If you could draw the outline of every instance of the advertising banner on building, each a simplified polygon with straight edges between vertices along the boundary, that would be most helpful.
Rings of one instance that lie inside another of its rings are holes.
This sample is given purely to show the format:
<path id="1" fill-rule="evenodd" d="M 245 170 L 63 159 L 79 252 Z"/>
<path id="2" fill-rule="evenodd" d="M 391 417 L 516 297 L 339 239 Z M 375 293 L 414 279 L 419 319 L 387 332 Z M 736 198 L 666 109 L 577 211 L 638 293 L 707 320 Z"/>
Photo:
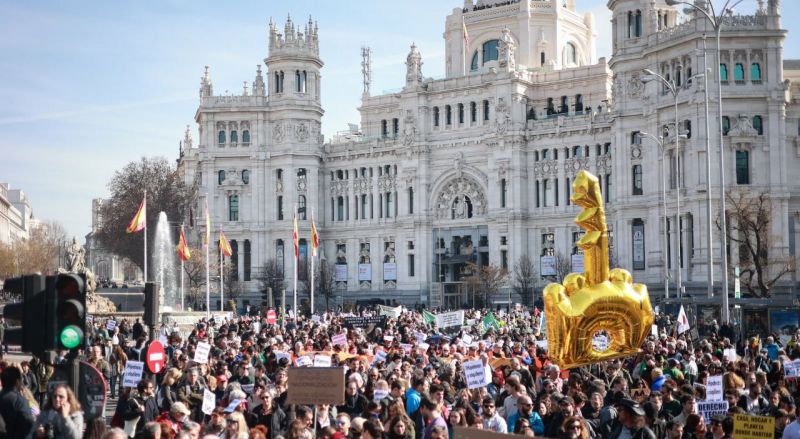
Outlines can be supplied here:
<path id="1" fill-rule="evenodd" d="M 540 256 L 540 272 L 541 276 L 557 276 L 556 267 L 556 260 L 555 256 L 547 256 Z"/>
<path id="2" fill-rule="evenodd" d="M 383 263 L 383 280 L 390 280 L 397 281 L 397 263 Z"/>
<path id="3" fill-rule="evenodd" d="M 358 281 L 372 281 L 372 275 L 371 264 L 358 264 Z"/>
<path id="4" fill-rule="evenodd" d="M 336 264 L 335 267 L 335 281 L 338 282 L 346 282 L 347 280 L 347 269 L 347 264 Z"/>
<path id="5" fill-rule="evenodd" d="M 584 273 L 584 254 L 572 254 L 571 257 L 571 262 L 572 272 L 577 273 Z"/>
<path id="6" fill-rule="evenodd" d="M 633 260 L 633 270 L 641 270 L 645 269 L 645 237 L 644 224 L 640 221 L 635 221 L 632 226 Z"/>

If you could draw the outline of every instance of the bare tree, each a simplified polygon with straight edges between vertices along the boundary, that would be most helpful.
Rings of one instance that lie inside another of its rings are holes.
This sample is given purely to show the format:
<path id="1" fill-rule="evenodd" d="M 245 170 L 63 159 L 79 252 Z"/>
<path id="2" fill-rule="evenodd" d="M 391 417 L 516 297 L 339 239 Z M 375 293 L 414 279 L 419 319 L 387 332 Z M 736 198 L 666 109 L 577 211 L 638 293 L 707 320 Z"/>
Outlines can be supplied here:
<path id="1" fill-rule="evenodd" d="M 557 252 L 555 256 L 555 267 L 557 282 L 561 282 L 568 274 L 572 272 L 572 268 L 571 257 L 561 252 Z"/>
<path id="2" fill-rule="evenodd" d="M 187 304 L 192 305 L 196 309 L 200 308 L 200 304 L 205 303 L 206 283 L 206 254 L 204 248 L 191 248 L 191 258 L 184 263 L 184 267 L 185 283 L 187 295 Z M 216 267 L 218 274 L 218 266 L 212 263 L 209 267 L 209 275 L 215 273 L 214 267 Z M 213 256 L 211 261 L 214 262 Z"/>
<path id="3" fill-rule="evenodd" d="M 330 310 L 330 300 L 336 297 L 336 287 L 334 266 L 325 260 L 321 260 L 316 268 L 315 279 L 315 292 L 325 298 L 326 310 Z"/>
<path id="4" fill-rule="evenodd" d="M 726 195 L 728 202 L 728 217 L 726 234 L 728 241 L 738 246 L 740 271 L 740 280 L 750 294 L 756 297 L 770 297 L 774 285 L 785 275 L 795 271 L 795 261 L 794 257 L 783 260 L 769 257 L 770 245 L 773 239 L 778 239 L 770 235 L 771 221 L 773 212 L 769 195 L 764 192 L 755 195 L 742 191 L 729 191 Z M 721 227 L 718 220 L 717 227 Z"/>
<path id="5" fill-rule="evenodd" d="M 476 304 L 476 306 L 488 306 L 492 297 L 499 293 L 500 289 L 508 284 L 508 271 L 492 264 L 481 266 L 471 262 L 467 262 L 467 270 L 470 274 L 466 279 L 468 284 L 473 288 L 477 289 L 481 302 L 480 304 Z"/>
<path id="6" fill-rule="evenodd" d="M 28 237 L 15 239 L 11 244 L 0 244 L 0 278 L 4 278 L 36 273 L 51 274 L 55 272 L 59 264 L 59 258 L 66 249 L 67 239 L 66 231 L 60 223 L 52 221 L 37 225 L 30 230 Z"/>
<path id="7" fill-rule="evenodd" d="M 285 280 L 283 268 L 276 259 L 272 258 L 267 260 L 258 271 L 256 278 L 259 282 L 259 289 L 262 294 L 262 303 L 265 305 L 269 303 L 269 299 L 267 295 L 270 287 L 273 295 L 273 299 L 272 303 L 278 303 L 275 299 L 276 295 L 280 295 L 282 290 L 285 288 Z"/>
<path id="8" fill-rule="evenodd" d="M 100 244 L 110 252 L 129 259 L 140 267 L 143 267 L 142 241 L 143 237 L 141 233 L 135 234 L 126 234 L 126 229 L 138 209 L 146 191 L 147 195 L 147 223 L 150 228 L 154 226 L 161 211 L 166 212 L 168 218 L 174 221 L 183 219 L 194 198 L 194 190 L 185 187 L 177 170 L 166 158 L 143 158 L 139 161 L 130 163 L 115 173 L 108 185 L 110 196 L 100 207 L 100 220 L 96 236 Z M 148 233 L 148 239 L 155 240 L 155 233 Z"/>
<path id="9" fill-rule="evenodd" d="M 516 294 L 520 295 L 524 304 L 529 305 L 533 305 L 534 301 L 535 287 L 538 275 L 536 267 L 530 257 L 526 254 L 522 254 L 513 267 L 511 283 L 511 287 Z"/>

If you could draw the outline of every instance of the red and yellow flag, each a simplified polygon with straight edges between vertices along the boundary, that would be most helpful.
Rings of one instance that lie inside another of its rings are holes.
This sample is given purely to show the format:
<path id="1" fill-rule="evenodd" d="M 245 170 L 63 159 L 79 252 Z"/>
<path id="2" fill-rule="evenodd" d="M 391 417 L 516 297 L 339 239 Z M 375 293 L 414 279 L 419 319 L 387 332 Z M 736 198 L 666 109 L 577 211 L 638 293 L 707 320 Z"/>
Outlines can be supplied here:
<path id="1" fill-rule="evenodd" d="M 226 256 L 230 257 L 232 254 L 232 249 L 230 244 L 226 238 L 223 231 L 221 230 L 220 229 L 219 246 L 220 250 L 224 256 Z"/>
<path id="2" fill-rule="evenodd" d="M 179 242 L 177 246 L 177 252 L 180 259 L 185 262 L 189 260 L 191 256 L 191 252 L 189 247 L 186 241 L 183 229 L 181 229 L 179 237 Z"/>
<path id="3" fill-rule="evenodd" d="M 295 258 L 298 259 L 299 257 L 299 241 L 298 222 L 296 212 L 293 215 L 293 238 L 294 250 Z"/>
<path id="4" fill-rule="evenodd" d="M 129 224 L 126 230 L 127 233 L 135 233 L 145 229 L 146 225 L 146 204 L 145 202 L 146 198 L 144 198 L 141 203 L 135 215 Z"/>
<path id="5" fill-rule="evenodd" d="M 207 200 L 205 202 L 205 228 L 206 226 L 204 241 L 204 245 L 208 246 L 210 244 L 211 230 L 211 221 Z"/>
<path id="6" fill-rule="evenodd" d="M 316 229 L 314 221 L 313 212 L 311 215 L 311 236 L 312 252 L 312 256 L 316 257 L 317 255 L 319 244 L 319 236 Z"/>

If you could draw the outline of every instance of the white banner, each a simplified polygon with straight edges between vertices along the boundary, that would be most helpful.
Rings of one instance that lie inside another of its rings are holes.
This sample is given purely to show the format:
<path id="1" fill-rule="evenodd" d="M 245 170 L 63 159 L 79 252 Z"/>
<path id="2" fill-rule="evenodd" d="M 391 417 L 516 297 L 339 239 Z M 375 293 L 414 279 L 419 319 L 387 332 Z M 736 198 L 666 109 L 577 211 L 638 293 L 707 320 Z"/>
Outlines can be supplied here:
<path id="1" fill-rule="evenodd" d="M 207 389 L 204 389 L 203 401 L 202 406 L 202 412 L 208 415 L 211 415 L 213 411 L 216 406 L 216 398 L 215 394 Z"/>
<path id="2" fill-rule="evenodd" d="M 785 374 L 785 378 L 796 378 L 800 377 L 800 360 L 793 360 L 795 361 L 788 362 L 784 364 Z"/>
<path id="3" fill-rule="evenodd" d="M 571 257 L 571 262 L 572 272 L 579 273 L 584 273 L 584 254 L 572 254 Z"/>
<path id="4" fill-rule="evenodd" d="M 455 326 L 462 326 L 464 321 L 464 313 L 463 309 L 458 311 L 438 314 L 436 316 L 436 324 L 439 329 Z"/>
<path id="5" fill-rule="evenodd" d="M 720 401 L 698 401 L 697 404 L 698 412 L 704 417 L 706 425 L 711 422 L 711 417 L 717 414 L 728 415 L 729 403 L 725 400 Z"/>
<path id="6" fill-rule="evenodd" d="M 555 256 L 540 256 L 540 272 L 541 276 L 553 276 L 557 275 L 556 268 L 556 260 Z"/>
<path id="7" fill-rule="evenodd" d="M 332 361 L 330 356 L 324 355 L 316 355 L 314 358 L 313 367 L 331 367 Z"/>
<path id="8" fill-rule="evenodd" d="M 301 367 L 310 366 L 314 363 L 313 362 L 308 356 L 302 356 L 297 358 L 295 362 L 297 367 Z"/>
<path id="9" fill-rule="evenodd" d="M 380 311 L 380 315 L 384 315 L 391 318 L 399 318 L 402 313 L 402 306 L 392 307 L 387 306 L 383 305 L 379 305 Z"/>
<path id="10" fill-rule="evenodd" d="M 335 281 L 340 282 L 346 282 L 348 277 L 348 268 L 347 264 L 336 264 L 335 267 Z"/>
<path id="11" fill-rule="evenodd" d="M 463 363 L 463 366 L 468 388 L 471 389 L 483 387 L 490 383 L 486 380 L 486 374 L 482 360 L 475 360 L 473 361 L 467 361 Z"/>
<path id="12" fill-rule="evenodd" d="M 383 263 L 383 280 L 397 280 L 397 263 Z"/>
<path id="13" fill-rule="evenodd" d="M 276 361 L 280 362 L 279 361 L 284 358 L 291 364 L 291 355 L 285 352 L 277 351 L 275 351 Z"/>
<path id="14" fill-rule="evenodd" d="M 371 264 L 358 264 L 358 281 L 372 281 L 372 268 Z"/>
<path id="15" fill-rule="evenodd" d="M 129 360 L 126 364 L 124 371 L 123 383 L 123 387 L 136 387 L 141 380 L 143 376 L 144 368 L 144 363 L 140 361 Z"/>
<path id="16" fill-rule="evenodd" d="M 705 400 L 710 402 L 715 401 L 724 401 L 723 383 L 722 381 L 723 375 L 715 375 L 713 376 L 708 376 L 706 383 L 706 398 Z"/>
<path id="17" fill-rule="evenodd" d="M 195 353 L 193 361 L 202 364 L 207 364 L 210 352 L 211 345 L 206 342 L 198 342 Z"/>

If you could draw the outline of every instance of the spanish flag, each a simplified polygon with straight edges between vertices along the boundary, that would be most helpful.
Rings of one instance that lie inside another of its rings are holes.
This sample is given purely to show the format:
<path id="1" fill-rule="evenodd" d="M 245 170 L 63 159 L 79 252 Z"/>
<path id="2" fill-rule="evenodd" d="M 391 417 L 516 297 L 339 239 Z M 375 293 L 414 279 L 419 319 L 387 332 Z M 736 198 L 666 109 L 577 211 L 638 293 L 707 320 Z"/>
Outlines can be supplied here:
<path id="1" fill-rule="evenodd" d="M 205 202 L 205 228 L 206 226 L 205 234 L 204 243 L 207 247 L 210 243 L 211 231 L 211 221 L 207 200 Z"/>
<path id="2" fill-rule="evenodd" d="M 296 212 L 293 215 L 293 238 L 295 258 L 298 259 L 299 257 L 299 241 L 298 222 Z"/>
<path id="3" fill-rule="evenodd" d="M 468 50 L 470 41 L 469 37 L 463 16 L 462 17 L 462 28 L 463 36 L 465 47 L 465 51 Z"/>
<path id="4" fill-rule="evenodd" d="M 222 230 L 220 230 L 219 246 L 220 250 L 224 256 L 226 256 L 230 257 L 232 254 L 232 249 L 230 244 L 227 240 Z"/>
<path id="5" fill-rule="evenodd" d="M 312 256 L 316 257 L 319 245 L 319 236 L 316 229 L 314 221 L 313 212 L 311 215 L 311 236 L 312 252 Z"/>
<path id="6" fill-rule="evenodd" d="M 186 241 L 183 229 L 181 229 L 179 238 L 179 242 L 177 246 L 177 252 L 180 259 L 185 262 L 189 260 L 191 256 L 191 252 L 189 247 Z"/>
<path id="7" fill-rule="evenodd" d="M 135 215 L 129 224 L 126 230 L 127 233 L 135 233 L 145 229 L 146 225 L 146 204 L 145 202 L 146 198 L 144 198 L 141 203 Z"/>

